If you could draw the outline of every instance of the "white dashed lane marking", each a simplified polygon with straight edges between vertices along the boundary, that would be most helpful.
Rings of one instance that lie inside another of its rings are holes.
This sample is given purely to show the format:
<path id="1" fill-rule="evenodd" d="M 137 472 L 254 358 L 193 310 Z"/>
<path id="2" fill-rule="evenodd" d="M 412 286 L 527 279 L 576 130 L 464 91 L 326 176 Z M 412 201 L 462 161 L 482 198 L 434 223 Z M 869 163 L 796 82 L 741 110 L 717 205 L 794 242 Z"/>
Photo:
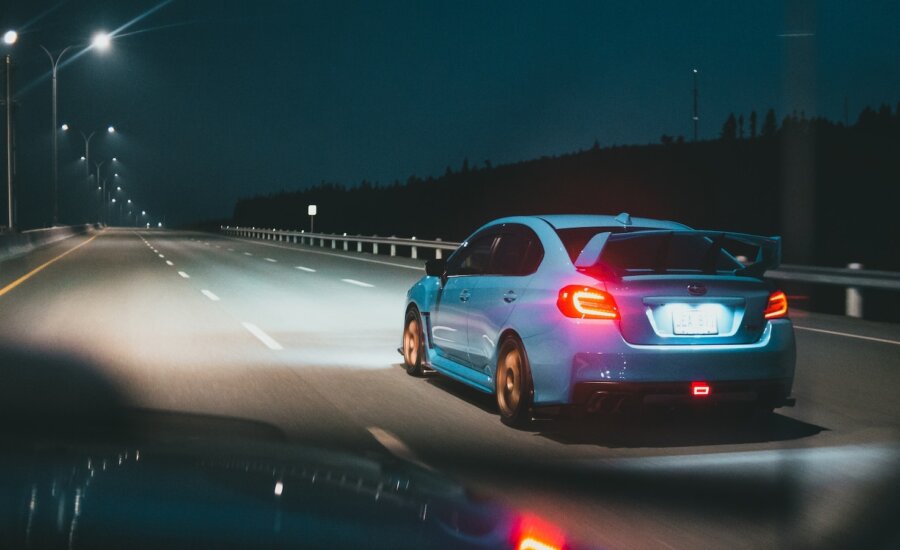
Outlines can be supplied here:
<path id="1" fill-rule="evenodd" d="M 219 297 L 210 291 L 206 289 L 202 289 L 201 292 L 203 294 L 211 300 L 214 301 L 219 301 L 220 299 Z"/>
<path id="2" fill-rule="evenodd" d="M 178 274 L 182 277 L 186 279 L 190 278 L 190 276 L 186 273 L 183 271 L 178 271 Z"/>
<path id="3" fill-rule="evenodd" d="M 173 262 L 169 261 L 171 260 L 166 260 L 166 264 L 170 266 L 174 266 Z"/>
<path id="4" fill-rule="evenodd" d="M 340 279 L 344 282 L 357 286 L 369 288 L 374 287 L 374 285 L 360 281 L 352 279 Z"/>
<path id="5" fill-rule="evenodd" d="M 394 434 L 381 428 L 372 426 L 367 428 L 367 431 L 386 449 L 393 455 L 405 461 L 413 463 L 425 468 L 431 470 L 432 468 L 418 459 L 414 452 L 401 440 Z"/>
<path id="6" fill-rule="evenodd" d="M 270 258 L 265 258 L 266 261 L 274 263 L 277 263 L 277 260 Z"/>
<path id="7" fill-rule="evenodd" d="M 296 266 L 296 269 L 303 271 L 312 273 L 317 271 L 314 269 L 303 266 Z"/>
<path id="8" fill-rule="evenodd" d="M 271 350 L 282 350 L 283 348 L 279 343 L 257 326 L 251 323 L 243 322 L 242 324 L 246 330 L 247 330 Z"/>

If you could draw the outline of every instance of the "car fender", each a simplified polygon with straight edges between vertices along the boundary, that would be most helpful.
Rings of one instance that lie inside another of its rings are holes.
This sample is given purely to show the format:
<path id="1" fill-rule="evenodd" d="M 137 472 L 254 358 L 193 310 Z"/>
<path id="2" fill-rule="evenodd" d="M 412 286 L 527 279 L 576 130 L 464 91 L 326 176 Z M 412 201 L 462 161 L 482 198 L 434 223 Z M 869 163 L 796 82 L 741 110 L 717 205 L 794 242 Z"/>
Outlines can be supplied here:
<path id="1" fill-rule="evenodd" d="M 439 295 L 441 288 L 441 282 L 439 277 L 425 276 L 418 281 L 411 287 L 407 293 L 407 308 L 413 303 L 422 314 L 430 313 Z"/>

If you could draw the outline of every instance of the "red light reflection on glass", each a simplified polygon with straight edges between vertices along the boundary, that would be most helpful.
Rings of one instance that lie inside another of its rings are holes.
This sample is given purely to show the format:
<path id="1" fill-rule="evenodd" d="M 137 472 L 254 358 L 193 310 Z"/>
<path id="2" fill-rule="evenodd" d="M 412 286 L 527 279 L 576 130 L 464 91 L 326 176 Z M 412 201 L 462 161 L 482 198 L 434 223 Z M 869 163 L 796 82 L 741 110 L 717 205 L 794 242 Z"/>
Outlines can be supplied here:
<path id="1" fill-rule="evenodd" d="M 561 550 L 565 544 L 565 537 L 561 529 L 543 519 L 539 518 L 535 516 L 526 514 L 521 516 L 515 538 L 516 544 L 513 546 L 518 550 Z"/>

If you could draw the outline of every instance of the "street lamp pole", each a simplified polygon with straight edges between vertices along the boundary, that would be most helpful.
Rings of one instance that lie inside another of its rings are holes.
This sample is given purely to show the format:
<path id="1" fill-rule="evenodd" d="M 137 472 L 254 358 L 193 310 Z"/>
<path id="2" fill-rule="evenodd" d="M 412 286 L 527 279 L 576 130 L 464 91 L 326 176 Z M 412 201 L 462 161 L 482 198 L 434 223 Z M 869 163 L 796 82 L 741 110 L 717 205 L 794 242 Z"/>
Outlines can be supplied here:
<path id="1" fill-rule="evenodd" d="M 13 136 L 12 127 L 12 86 L 11 82 L 12 78 L 11 73 L 12 69 L 11 56 L 7 54 L 4 61 L 5 69 L 5 87 L 6 143 L 6 171 L 7 187 L 8 209 L 8 221 L 7 226 L 10 231 L 14 228 L 13 175 L 13 153 L 12 140 Z"/>
<path id="2" fill-rule="evenodd" d="M 68 46 L 62 50 L 55 59 L 48 49 L 41 45 L 40 47 L 43 49 L 50 59 L 52 71 L 52 119 L 53 131 L 52 135 L 53 139 L 52 160 L 53 182 L 53 211 L 52 226 L 58 225 L 58 155 L 57 100 L 57 75 L 59 63 L 64 55 L 73 46 Z"/>
<path id="3" fill-rule="evenodd" d="M 95 163 L 96 167 L 96 176 L 98 184 L 101 188 L 101 202 L 103 206 L 103 211 L 101 214 L 102 220 L 100 221 L 108 225 L 106 217 L 108 217 L 106 214 L 108 210 L 106 206 L 106 183 L 105 178 L 101 184 L 100 173 L 100 169 L 104 162 L 104 161 L 98 162 L 100 163 Z"/>
<path id="4" fill-rule="evenodd" d="M 82 131 L 81 134 L 84 140 L 85 144 L 85 158 L 86 176 L 89 177 L 90 175 L 89 165 L 90 161 L 89 152 L 89 144 L 91 139 L 95 135 L 96 131 L 94 131 L 87 135 Z"/>
<path id="5" fill-rule="evenodd" d="M 692 69 L 693 77 L 693 114 L 692 118 L 693 122 L 693 140 L 695 143 L 698 139 L 699 113 L 698 108 L 698 69 Z"/>

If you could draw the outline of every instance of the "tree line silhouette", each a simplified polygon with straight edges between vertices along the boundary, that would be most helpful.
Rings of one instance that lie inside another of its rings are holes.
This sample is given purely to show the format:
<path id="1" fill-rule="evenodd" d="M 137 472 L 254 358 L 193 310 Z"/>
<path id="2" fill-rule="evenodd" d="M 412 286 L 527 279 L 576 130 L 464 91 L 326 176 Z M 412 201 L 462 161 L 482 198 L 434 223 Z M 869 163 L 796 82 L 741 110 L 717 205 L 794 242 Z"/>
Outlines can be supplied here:
<path id="1" fill-rule="evenodd" d="M 900 177 L 900 106 L 866 107 L 849 127 L 823 118 L 807 118 L 804 113 L 792 113 L 778 122 L 771 108 L 760 119 L 754 111 L 747 116 L 731 114 L 723 124 L 719 139 L 694 142 L 663 135 L 660 144 L 601 147 L 596 141 L 591 149 L 496 166 L 487 161 L 476 166 L 464 160 L 459 170 L 448 167 L 441 177 L 413 177 L 386 185 L 365 181 L 353 186 L 325 182 L 307 189 L 242 199 L 235 205 L 232 225 L 308 230 L 307 204 L 317 204 L 316 232 L 323 232 L 461 240 L 481 224 L 501 216 L 558 213 L 616 213 L 627 211 L 633 215 L 678 220 L 693 227 L 779 235 L 783 218 L 794 208 L 811 208 L 814 212 L 814 264 L 842 266 L 851 261 L 863 262 L 867 268 L 900 270 L 900 255 L 895 252 L 900 229 L 896 198 Z M 796 142 L 808 145 L 813 152 L 803 169 L 814 177 L 814 193 L 789 202 L 781 197 L 793 162 Z"/>

